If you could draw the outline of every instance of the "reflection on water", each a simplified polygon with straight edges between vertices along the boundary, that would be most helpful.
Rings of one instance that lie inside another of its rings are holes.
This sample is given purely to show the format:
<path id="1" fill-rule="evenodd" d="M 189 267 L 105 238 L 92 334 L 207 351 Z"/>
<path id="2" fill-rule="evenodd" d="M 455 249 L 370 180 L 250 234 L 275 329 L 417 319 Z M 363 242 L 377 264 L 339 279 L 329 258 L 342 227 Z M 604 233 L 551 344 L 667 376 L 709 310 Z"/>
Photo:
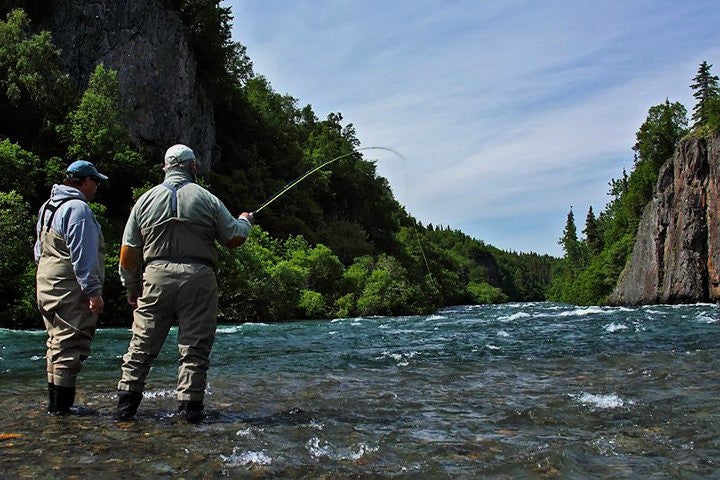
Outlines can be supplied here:
<path id="1" fill-rule="evenodd" d="M 112 419 L 120 361 L 130 335 L 126 329 L 101 329 L 80 380 L 77 402 L 93 411 L 89 416 L 55 417 L 45 415 L 43 333 L 0 331 L 0 368 L 1 396 L 0 459 L 3 478 L 86 478 L 113 477 L 208 478 L 613 478 L 720 478 L 720 393 L 718 349 L 720 308 L 710 305 L 640 308 L 583 308 L 541 303 L 447 309 L 433 316 L 356 319 L 271 325 L 220 326 L 211 369 L 205 422 L 189 426 L 174 415 L 177 354 L 171 336 L 152 371 L 136 422 L 117 422 Z"/>

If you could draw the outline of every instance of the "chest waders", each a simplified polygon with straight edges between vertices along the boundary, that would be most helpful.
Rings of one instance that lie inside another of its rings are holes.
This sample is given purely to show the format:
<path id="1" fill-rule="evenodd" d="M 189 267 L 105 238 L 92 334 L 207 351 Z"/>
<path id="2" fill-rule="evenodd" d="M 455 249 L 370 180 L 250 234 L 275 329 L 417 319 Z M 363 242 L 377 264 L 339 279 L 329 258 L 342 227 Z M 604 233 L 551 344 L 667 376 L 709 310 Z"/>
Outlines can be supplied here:
<path id="1" fill-rule="evenodd" d="M 215 255 L 212 231 L 195 220 L 179 217 L 177 191 L 190 182 L 186 182 L 177 186 L 167 183 L 161 184 L 170 191 L 171 216 L 155 224 L 140 228 L 143 244 L 143 256 L 145 267 L 143 274 L 143 289 L 134 313 L 133 333 L 127 353 L 123 356 L 122 375 L 118 385 L 118 402 L 116 416 L 124 420 L 132 418 L 137 412 L 151 365 L 160 352 L 171 326 L 177 322 L 179 361 L 177 385 L 178 412 L 192 422 L 202 418 L 204 396 L 210 352 L 214 341 L 217 318 L 217 284 L 213 268 Z"/>
<path id="2" fill-rule="evenodd" d="M 211 243 L 206 238 L 207 232 L 203 231 L 203 227 L 189 219 L 180 217 L 178 211 L 177 191 L 192 182 L 186 181 L 176 186 L 166 182 L 160 184 L 171 192 L 171 217 L 152 225 L 141 229 L 144 244 L 143 255 L 145 265 L 157 262 L 200 264 L 214 268 L 215 262 L 215 253 Z"/>
<path id="3" fill-rule="evenodd" d="M 84 361 L 90 355 L 90 344 L 96 328 L 97 315 L 90 311 L 87 297 L 82 291 L 74 272 L 69 249 L 64 238 L 50 227 L 56 212 L 64 204 L 72 200 L 83 201 L 74 197 L 54 204 L 48 201 L 40 213 L 41 225 L 40 236 L 41 254 L 37 269 L 36 282 L 38 307 L 44 322 L 48 336 L 46 343 L 47 351 L 46 355 L 48 388 L 48 413 L 68 414 L 74 402 L 77 377 Z M 101 284 L 104 276 L 103 236 L 100 231 L 98 258 Z"/>

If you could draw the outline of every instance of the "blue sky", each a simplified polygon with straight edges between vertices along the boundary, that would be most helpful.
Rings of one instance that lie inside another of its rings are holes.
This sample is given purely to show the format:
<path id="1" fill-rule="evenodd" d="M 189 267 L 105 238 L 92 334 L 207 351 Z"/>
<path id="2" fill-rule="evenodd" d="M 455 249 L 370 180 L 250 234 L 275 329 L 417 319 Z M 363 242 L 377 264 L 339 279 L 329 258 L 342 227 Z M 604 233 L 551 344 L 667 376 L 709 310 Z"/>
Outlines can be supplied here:
<path id="1" fill-rule="evenodd" d="M 608 182 L 632 166 L 635 135 L 650 107 L 668 100 L 683 102 L 691 115 L 694 102 L 690 85 L 702 60 L 713 64 L 713 74 L 720 75 L 720 5 L 715 1 L 664 1 L 394 0 L 337 1 L 321 0 L 235 0 L 222 2 L 234 12 L 233 39 L 246 46 L 256 74 L 264 75 L 278 93 L 292 95 L 301 107 L 309 103 L 320 119 L 339 111 L 346 122 L 354 124 L 362 147 L 383 146 L 398 150 L 406 160 L 378 150 L 365 151 L 365 159 L 377 161 L 378 174 L 387 178 L 397 199 L 423 224 L 447 225 L 501 249 L 562 255 L 558 241 L 572 205 L 580 232 L 589 206 L 598 214 L 608 202 Z"/>

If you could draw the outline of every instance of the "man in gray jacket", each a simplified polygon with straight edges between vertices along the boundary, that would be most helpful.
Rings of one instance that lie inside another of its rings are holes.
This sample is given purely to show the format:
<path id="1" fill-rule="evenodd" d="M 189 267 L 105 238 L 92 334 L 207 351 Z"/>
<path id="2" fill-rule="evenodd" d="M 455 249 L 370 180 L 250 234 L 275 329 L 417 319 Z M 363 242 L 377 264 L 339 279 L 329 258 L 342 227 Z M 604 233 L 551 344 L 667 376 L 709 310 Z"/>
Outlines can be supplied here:
<path id="1" fill-rule="evenodd" d="M 245 242 L 252 224 L 252 214 L 245 212 L 235 219 L 218 198 L 194 182 L 199 166 L 194 152 L 186 145 L 175 145 L 166 150 L 164 167 L 166 174 L 164 181 L 141 196 L 132 209 L 123 234 L 119 267 L 121 279 L 128 292 L 128 302 L 135 310 L 129 349 L 123 358 L 122 375 L 118 385 L 117 419 L 131 419 L 138 409 L 151 363 L 159 353 L 171 326 L 177 322 L 178 328 L 177 340 L 180 357 L 177 384 L 178 411 L 187 421 L 196 422 L 202 420 L 209 356 L 215 338 L 218 292 L 215 271 L 217 260 L 215 241 L 228 248 L 238 247 Z"/>
<path id="2" fill-rule="evenodd" d="M 37 232 L 34 254 L 37 265 L 36 285 L 37 289 L 37 303 L 44 320 L 48 336 L 47 345 L 48 412 L 63 415 L 71 412 L 75 397 L 77 377 L 84 361 L 90 355 L 90 344 L 95 332 L 98 314 L 104 309 L 102 290 L 104 278 L 104 242 L 101 228 L 87 202 L 93 200 L 100 182 L 108 179 L 98 171 L 92 163 L 79 159 L 69 165 L 62 185 L 53 185 L 50 198 L 40 209 L 36 228 Z"/>

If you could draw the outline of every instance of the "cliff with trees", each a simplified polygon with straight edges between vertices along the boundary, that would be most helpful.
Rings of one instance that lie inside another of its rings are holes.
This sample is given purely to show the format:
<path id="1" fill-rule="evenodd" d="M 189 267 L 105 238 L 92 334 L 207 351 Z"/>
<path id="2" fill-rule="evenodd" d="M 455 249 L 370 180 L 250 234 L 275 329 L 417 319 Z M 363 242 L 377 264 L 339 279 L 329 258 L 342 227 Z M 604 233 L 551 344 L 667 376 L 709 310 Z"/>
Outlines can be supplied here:
<path id="1" fill-rule="evenodd" d="M 319 120 L 310 105 L 299 106 L 293 97 L 276 93 L 267 78 L 256 74 L 243 46 L 230 40 L 231 11 L 213 0 L 160 0 L 125 3 L 108 0 L 43 2 L 6 0 L 0 4 L 0 165 L 7 174 L 0 178 L 0 236 L 5 247 L 0 258 L 0 325 L 15 327 L 40 327 L 34 299 L 34 266 L 32 248 L 37 210 L 72 158 L 89 159 L 110 176 L 92 205 L 106 236 L 106 313 L 100 318 L 103 325 L 128 324 L 131 318 L 117 274 L 120 235 L 134 198 L 162 179 L 162 153 L 168 145 L 183 141 L 198 151 L 204 163 L 202 181 L 234 212 L 253 209 L 294 178 L 335 156 L 349 154 L 347 158 L 320 172 L 259 214 L 249 243 L 237 251 L 220 250 L 219 280 L 221 321 L 264 321 L 358 315 L 426 313 L 450 304 L 544 299 L 554 259 L 548 256 L 503 251 L 446 226 L 423 226 L 396 201 L 386 180 L 376 174 L 375 163 L 361 156 L 354 127 L 337 112 Z"/>
<path id="2" fill-rule="evenodd" d="M 720 247 L 718 209 L 720 200 L 718 194 L 720 154 L 718 147 L 720 123 L 720 93 L 717 76 L 711 74 L 711 65 L 703 61 L 690 86 L 697 102 L 694 108 L 690 128 L 686 108 L 678 102 L 665 102 L 650 108 L 647 119 L 638 130 L 633 171 L 609 182 L 611 201 L 596 218 L 591 207 L 586 218 L 583 238 L 578 238 L 573 211 L 569 212 L 561 242 L 565 255 L 558 267 L 550 292 L 550 298 L 580 304 L 641 304 L 716 301 L 720 295 Z"/>

